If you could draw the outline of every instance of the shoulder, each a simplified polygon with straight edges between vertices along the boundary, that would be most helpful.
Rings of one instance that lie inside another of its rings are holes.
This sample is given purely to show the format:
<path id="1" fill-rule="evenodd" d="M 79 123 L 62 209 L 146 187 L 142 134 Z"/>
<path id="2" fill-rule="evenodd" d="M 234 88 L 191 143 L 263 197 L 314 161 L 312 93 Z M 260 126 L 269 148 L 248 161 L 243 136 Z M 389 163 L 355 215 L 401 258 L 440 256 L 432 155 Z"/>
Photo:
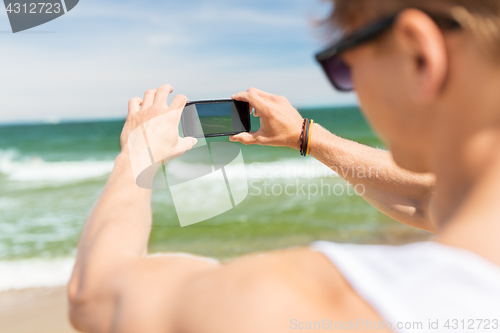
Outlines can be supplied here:
<path id="1" fill-rule="evenodd" d="M 287 332 L 311 323 L 325 325 L 329 323 L 356 321 L 360 318 L 374 322 L 382 319 L 352 289 L 336 268 L 324 255 L 309 248 L 299 248 L 246 256 L 224 264 L 214 264 L 198 258 L 182 256 L 163 256 L 138 260 L 117 276 L 114 282 L 119 292 L 112 297 L 113 307 L 91 306 L 94 320 L 102 320 L 100 327 L 117 332 L 195 332 L 242 333 L 251 332 L 270 333 Z"/>
<path id="2" fill-rule="evenodd" d="M 374 321 L 380 319 L 370 307 L 355 293 L 332 263 L 323 255 L 308 248 L 297 248 L 243 257 L 216 269 L 192 277 L 183 283 L 183 293 L 179 305 L 176 322 L 179 331 L 196 332 L 214 331 L 221 332 L 285 332 L 293 330 L 293 325 L 298 323 L 351 320 L 363 317 Z"/>

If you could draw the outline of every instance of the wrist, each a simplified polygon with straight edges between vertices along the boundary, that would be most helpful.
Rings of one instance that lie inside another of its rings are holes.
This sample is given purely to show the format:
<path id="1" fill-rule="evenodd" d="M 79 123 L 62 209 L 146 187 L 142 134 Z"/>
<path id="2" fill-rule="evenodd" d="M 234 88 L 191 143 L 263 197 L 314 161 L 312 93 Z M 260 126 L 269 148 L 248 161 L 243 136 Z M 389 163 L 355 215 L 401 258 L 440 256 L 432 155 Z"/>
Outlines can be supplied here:
<path id="1" fill-rule="evenodd" d="M 303 120 L 299 142 L 298 150 L 300 151 L 300 155 L 305 157 L 311 154 L 311 149 L 313 138 L 313 134 L 317 128 L 316 124 L 313 119 L 307 118 Z"/>
<path id="2" fill-rule="evenodd" d="M 124 149 L 115 159 L 115 165 L 112 173 L 109 179 L 120 179 L 120 182 L 124 189 L 126 188 L 126 191 L 132 191 L 129 193 L 136 193 L 134 192 L 150 195 L 152 189 L 148 188 L 144 188 L 136 184 L 136 180 L 133 174 L 131 161 L 128 149 Z"/>
<path id="3" fill-rule="evenodd" d="M 297 138 L 296 134 L 293 138 L 292 142 L 290 143 L 289 147 L 294 149 L 296 150 L 300 150 L 301 139 L 300 136 L 301 134 L 299 133 Z"/>
<path id="4" fill-rule="evenodd" d="M 124 147 L 122 150 L 115 159 L 115 163 L 117 164 L 121 164 L 126 162 L 129 163 L 130 163 L 130 156 L 127 148 Z"/>

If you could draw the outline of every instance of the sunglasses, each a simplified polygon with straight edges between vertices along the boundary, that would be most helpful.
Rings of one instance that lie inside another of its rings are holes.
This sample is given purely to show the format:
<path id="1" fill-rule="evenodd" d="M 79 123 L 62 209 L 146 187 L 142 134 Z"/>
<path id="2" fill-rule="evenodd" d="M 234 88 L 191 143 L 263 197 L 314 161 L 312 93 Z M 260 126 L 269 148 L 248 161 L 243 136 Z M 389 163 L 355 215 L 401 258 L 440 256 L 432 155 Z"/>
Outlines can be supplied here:
<path id="1" fill-rule="evenodd" d="M 345 92 L 353 91 L 354 89 L 351 70 L 341 57 L 341 53 L 373 40 L 378 37 L 391 28 L 399 15 L 399 13 L 392 16 L 386 17 L 355 32 L 345 37 L 325 50 L 316 55 L 316 59 L 321 65 L 325 73 L 330 81 L 337 90 Z M 455 19 L 445 16 L 426 13 L 438 26 L 448 29 L 461 29 L 460 25 Z"/>

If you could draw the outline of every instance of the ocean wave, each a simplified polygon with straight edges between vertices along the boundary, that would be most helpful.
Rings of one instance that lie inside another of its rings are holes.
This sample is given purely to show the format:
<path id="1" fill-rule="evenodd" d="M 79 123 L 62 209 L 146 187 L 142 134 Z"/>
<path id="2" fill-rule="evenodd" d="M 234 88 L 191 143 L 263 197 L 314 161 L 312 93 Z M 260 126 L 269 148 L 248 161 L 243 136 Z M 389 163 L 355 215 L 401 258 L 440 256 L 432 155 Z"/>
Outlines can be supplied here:
<path id="1" fill-rule="evenodd" d="M 19 182 L 52 182 L 57 183 L 76 182 L 106 176 L 112 171 L 115 161 L 70 161 L 48 162 L 36 157 L 27 158 L 15 150 L 0 150 L 0 174 L 6 176 L 8 180 Z M 293 179 L 300 178 L 304 179 L 321 178 L 335 178 L 339 175 L 315 159 L 288 158 L 270 162 L 256 162 L 246 164 L 246 174 L 234 174 L 241 179 Z M 173 160 L 167 167 L 169 175 L 178 179 L 182 179 L 197 173 L 196 168 L 207 168 L 204 165 Z"/>
<path id="2" fill-rule="evenodd" d="M 27 158 L 18 153 L 16 150 L 0 150 L 0 173 L 7 177 L 8 180 L 20 182 L 67 182 L 80 181 L 104 176 L 110 173 L 114 165 L 114 161 L 74 161 L 52 162 L 47 162 L 37 157 Z"/>
<path id="3" fill-rule="evenodd" d="M 72 258 L 63 258 L 61 259 L 34 259 L 14 261 L 0 261 L 0 292 L 11 290 L 17 290 L 30 288 L 53 287 L 65 285 L 69 281 L 75 260 Z"/>

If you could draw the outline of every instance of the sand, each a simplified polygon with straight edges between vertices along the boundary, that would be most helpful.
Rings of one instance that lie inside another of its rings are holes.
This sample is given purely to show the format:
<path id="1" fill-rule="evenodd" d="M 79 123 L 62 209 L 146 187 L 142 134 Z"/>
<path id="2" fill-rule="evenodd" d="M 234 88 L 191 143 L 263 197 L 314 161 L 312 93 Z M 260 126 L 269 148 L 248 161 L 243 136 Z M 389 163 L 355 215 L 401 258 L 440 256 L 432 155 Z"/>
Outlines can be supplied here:
<path id="1" fill-rule="evenodd" d="M 55 288 L 41 288 L 11 291 L 4 292 L 0 293 L 0 332 L 5 333 L 72 333 L 77 332 L 71 326 L 68 319 L 67 311 L 68 307 L 67 303 L 65 287 L 57 287 Z"/>

